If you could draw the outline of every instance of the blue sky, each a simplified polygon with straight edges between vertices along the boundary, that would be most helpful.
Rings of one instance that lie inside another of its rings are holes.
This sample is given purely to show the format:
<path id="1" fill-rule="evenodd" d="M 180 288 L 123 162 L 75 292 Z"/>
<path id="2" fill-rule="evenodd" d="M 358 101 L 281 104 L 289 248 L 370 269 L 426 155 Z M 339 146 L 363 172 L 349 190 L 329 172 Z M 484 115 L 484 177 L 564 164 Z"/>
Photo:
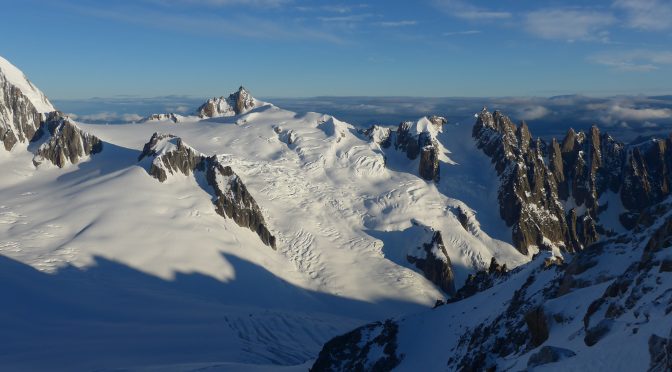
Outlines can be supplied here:
<path id="1" fill-rule="evenodd" d="M 669 94 L 672 90 L 672 2 L 668 0 L 539 1 L 518 0 L 492 1 L 440 0 L 390 1 L 225 0 L 10 0 L 0 0 L 2 11 L 0 54 L 18 66 L 51 98 L 66 99 L 126 95 L 146 97 L 176 94 L 199 97 L 227 94 L 243 83 L 258 97 L 355 96 L 549 96 L 574 93 L 601 96 L 625 94 Z"/>

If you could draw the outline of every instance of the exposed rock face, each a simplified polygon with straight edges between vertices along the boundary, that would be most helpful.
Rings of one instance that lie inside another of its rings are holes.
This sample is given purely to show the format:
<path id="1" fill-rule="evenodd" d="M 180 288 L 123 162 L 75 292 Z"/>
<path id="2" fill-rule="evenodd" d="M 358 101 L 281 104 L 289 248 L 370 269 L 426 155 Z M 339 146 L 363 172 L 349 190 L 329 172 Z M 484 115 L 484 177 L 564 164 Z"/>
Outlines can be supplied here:
<path id="1" fill-rule="evenodd" d="M 420 156 L 418 168 L 418 175 L 424 179 L 430 181 L 439 181 L 440 175 L 440 162 L 443 149 L 436 137 L 442 131 L 442 127 L 448 122 L 445 118 L 438 116 L 428 116 L 416 121 L 405 121 L 399 124 L 396 131 L 376 125 L 360 132 L 371 141 L 378 144 L 382 148 L 387 150 L 393 143 L 395 149 L 404 152 L 409 160 L 415 160 Z"/>
<path id="2" fill-rule="evenodd" d="M 42 120 L 42 116 L 31 102 L 28 97 L 23 94 L 20 88 L 14 85 L 0 71 L 0 140 L 7 151 L 11 150 L 18 142 L 25 143 L 31 140 L 41 125 Z"/>
<path id="3" fill-rule="evenodd" d="M 419 175 L 426 180 L 439 181 L 439 156 L 437 146 L 430 140 L 429 143 L 422 147 L 419 168 Z"/>
<path id="4" fill-rule="evenodd" d="M 271 234 L 267 227 L 261 210 L 241 180 L 231 167 L 223 165 L 216 156 L 208 157 L 198 152 L 183 142 L 182 138 L 169 134 L 154 133 L 149 142 L 145 144 L 143 151 L 138 160 L 151 159 L 149 174 L 163 182 L 167 180 L 169 174 L 181 173 L 187 176 L 197 172 L 205 172 L 208 185 L 212 188 L 206 191 L 214 193 L 214 202 L 217 213 L 226 218 L 230 218 L 240 226 L 248 228 L 256 233 L 266 245 L 276 249 L 275 237 Z"/>
<path id="5" fill-rule="evenodd" d="M 672 331 L 669 338 L 661 337 L 654 334 L 649 339 L 648 345 L 650 356 L 650 366 L 648 371 L 653 372 L 663 372 L 672 370 Z"/>
<path id="6" fill-rule="evenodd" d="M 665 257 L 669 257 L 672 246 L 672 217 L 669 212 L 672 206 L 666 203 L 658 208 L 653 207 L 643 212 L 654 215 L 652 217 L 663 221 L 642 232 L 643 237 L 646 237 L 641 259 L 633 263 L 607 287 L 602 296 L 591 303 L 583 319 L 585 335 L 584 341 L 589 347 L 596 344 L 611 332 L 613 324 L 627 314 L 635 314 L 635 318 L 642 318 L 638 321 L 648 322 L 652 315 L 657 314 L 668 317 L 672 310 L 672 290 L 662 285 L 664 272 L 660 270 Z M 663 288 L 660 295 L 657 291 L 659 287 Z M 659 214 L 666 214 L 666 216 L 655 216 Z"/>
<path id="7" fill-rule="evenodd" d="M 378 322 L 363 326 L 348 333 L 334 338 L 325 344 L 314 364 L 310 369 L 311 372 L 332 371 L 354 371 L 358 372 L 371 371 L 390 371 L 400 364 L 404 356 L 397 355 L 397 341 L 398 325 L 390 319 L 383 323 Z"/>
<path id="8" fill-rule="evenodd" d="M 35 140 L 40 140 L 44 134 L 50 136 L 46 141 L 39 146 L 33 159 L 34 166 L 38 166 L 46 160 L 61 168 L 70 163 L 77 164 L 81 158 L 101 152 L 103 149 L 103 142 L 95 136 L 83 131 L 73 122 L 67 117 L 60 112 L 55 111 L 48 114 L 45 122 L 38 132 L 35 136 Z"/>
<path id="9" fill-rule="evenodd" d="M 249 92 L 245 88 L 241 86 L 237 92 L 233 93 L 226 98 L 224 97 L 214 98 L 210 99 L 197 109 L 197 115 L 202 118 L 223 117 L 239 115 L 247 112 L 257 106 L 259 102 L 251 96 Z"/>
<path id="10" fill-rule="evenodd" d="M 430 116 L 421 119 L 417 122 L 406 121 L 401 123 L 398 127 L 395 137 L 395 148 L 406 153 L 407 157 L 412 160 L 420 156 L 419 168 L 418 173 L 424 179 L 430 181 L 438 181 L 440 175 L 439 160 L 441 147 L 435 136 L 442 131 L 442 126 L 448 122 L 445 118 L 437 116 Z"/>
<path id="11" fill-rule="evenodd" d="M 215 203 L 218 214 L 231 218 L 239 225 L 256 232 L 264 243 L 276 250 L 275 238 L 269 231 L 267 227 L 262 213 L 259 207 L 243 183 L 230 167 L 222 165 L 215 157 L 208 158 L 207 175 L 207 179 L 210 186 L 214 189 L 216 197 Z"/>
<path id="12" fill-rule="evenodd" d="M 435 231 L 430 242 L 423 244 L 421 250 L 421 254 L 415 255 L 407 255 L 407 260 L 421 270 L 426 278 L 435 284 L 445 292 L 452 295 L 455 293 L 454 275 L 451 262 L 444 245 L 440 231 Z"/>
<path id="13" fill-rule="evenodd" d="M 555 363 L 565 359 L 570 358 L 576 355 L 576 353 L 568 349 L 550 346 L 545 346 L 541 348 L 540 347 L 539 351 L 529 357 L 527 367 L 531 368 L 546 364 Z"/>
<path id="14" fill-rule="evenodd" d="M 376 125 L 374 125 L 369 128 L 361 132 L 371 141 L 378 144 L 383 148 L 389 148 L 391 145 L 392 129 L 383 127 Z"/>
<path id="15" fill-rule="evenodd" d="M 624 145 L 616 141 L 610 136 L 606 134 L 601 134 L 597 127 L 593 126 L 587 134 L 582 132 L 577 133 L 570 129 L 562 143 L 561 152 L 565 172 L 563 176 L 556 175 L 563 191 L 562 197 L 565 201 L 571 194 L 577 205 L 585 205 L 588 209 L 588 213 L 595 218 L 598 208 L 598 200 L 600 195 L 606 191 L 618 192 L 620 181 L 624 150 Z"/>
<path id="16" fill-rule="evenodd" d="M 164 134 L 154 133 L 149 142 L 144 145 L 143 151 L 138 160 L 141 160 L 147 157 L 151 157 L 152 161 L 149 172 L 153 176 L 161 182 L 165 182 L 169 174 L 181 173 L 188 176 L 195 170 L 205 171 L 205 163 L 206 157 L 184 143 L 181 138 L 170 134 Z"/>
<path id="17" fill-rule="evenodd" d="M 469 274 L 464 284 L 454 295 L 448 302 L 455 302 L 469 297 L 490 288 L 498 282 L 507 278 L 509 270 L 505 264 L 501 266 L 493 256 L 488 271 L 482 270 L 473 274 Z"/>
<path id="18" fill-rule="evenodd" d="M 637 225 L 640 211 L 661 201 L 670 194 L 670 183 L 672 179 L 672 143 L 670 139 L 662 140 L 656 139 L 633 145 L 627 146 L 617 141 L 594 126 L 586 133 L 569 130 L 561 143 L 554 139 L 548 145 L 539 139 L 534 140 L 525 122 L 518 127 L 507 117 L 496 111 L 492 114 L 484 108 L 478 117 L 472 133 L 478 147 L 491 157 L 501 181 L 499 192 L 500 215 L 512 229 L 514 245 L 523 253 L 527 253 L 530 245 L 541 247 L 551 244 L 570 252 L 582 249 L 598 241 L 601 234 L 608 233 L 599 223 L 599 213 L 608 205 L 600 205 L 599 199 L 607 192 L 619 194 L 623 205 L 629 210 L 619 217 L 624 227 L 631 228 Z"/>
<path id="19" fill-rule="evenodd" d="M 440 301 L 430 314 L 409 315 L 395 320 L 400 334 L 416 334 L 413 346 L 400 343 L 397 354 L 408 356 L 400 362 L 399 369 L 412 369 L 413 365 L 404 365 L 405 361 L 428 355 L 422 351 L 436 342 L 436 336 L 459 331 L 456 343 L 448 342 L 442 355 L 448 360 L 443 369 L 453 371 L 485 371 L 530 369 L 550 363 L 559 363 L 554 369 L 562 368 L 562 361 L 576 354 L 602 356 L 607 347 L 611 356 L 623 352 L 642 359 L 641 351 L 618 350 L 615 354 L 608 346 L 625 341 L 649 346 L 649 371 L 668 371 L 672 366 L 672 332 L 669 325 L 672 312 L 672 286 L 668 263 L 672 257 L 672 197 L 641 211 L 640 222 L 632 231 L 606 238 L 588 248 L 566 256 L 570 263 L 544 252 L 536 255 L 531 262 L 506 273 L 494 260 L 488 272 L 482 271 L 470 278 L 478 289 L 474 300 L 464 299 L 472 292 L 466 284 L 444 307 Z M 355 356 L 360 364 L 373 362 L 374 356 L 363 362 L 361 349 L 354 340 L 345 351 L 332 344 L 329 355 L 339 359 L 335 366 L 349 366 Z M 575 350 L 564 349 L 547 344 L 552 340 L 572 340 L 583 333 L 585 345 L 575 344 Z M 588 298 L 595 300 L 586 308 Z"/>
<path id="20" fill-rule="evenodd" d="M 142 120 L 143 122 L 154 121 L 171 121 L 174 123 L 178 123 L 182 121 L 184 117 L 180 115 L 173 113 L 165 113 L 163 114 L 154 114 L 149 116 Z"/>
<path id="21" fill-rule="evenodd" d="M 541 345 L 548 339 L 549 335 L 548 322 L 546 316 L 544 312 L 543 307 L 537 307 L 528 312 L 525 316 L 525 321 L 532 338 L 532 345 L 536 347 Z"/>
<path id="22" fill-rule="evenodd" d="M 523 254 L 527 254 L 529 245 L 543 247 L 553 244 L 573 252 L 575 247 L 567 244 L 568 230 L 563 207 L 559 200 L 556 181 L 550 168 L 545 164 L 541 141 L 532 141 L 531 133 L 524 122 L 519 128 L 507 117 L 496 111 L 493 115 L 485 109 L 479 114 L 473 130 L 473 135 L 479 148 L 492 158 L 496 169 L 500 176 L 501 184 L 498 195 L 500 207 L 500 214 L 507 224 L 512 227 L 512 239 L 515 247 Z"/>
<path id="23" fill-rule="evenodd" d="M 661 201 L 670 194 L 670 182 L 672 178 L 672 145 L 671 139 L 654 139 L 628 147 L 623 172 L 623 180 L 621 194 L 621 199 L 625 207 L 633 211 L 639 212 L 645 208 Z"/>

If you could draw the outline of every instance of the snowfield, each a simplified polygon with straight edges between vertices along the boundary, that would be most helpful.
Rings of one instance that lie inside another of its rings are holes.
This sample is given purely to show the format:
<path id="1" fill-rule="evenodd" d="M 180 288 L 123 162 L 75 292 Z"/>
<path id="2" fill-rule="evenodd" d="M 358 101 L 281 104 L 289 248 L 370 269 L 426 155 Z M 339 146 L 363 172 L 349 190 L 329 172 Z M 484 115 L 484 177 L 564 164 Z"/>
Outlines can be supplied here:
<path id="1" fill-rule="evenodd" d="M 427 234 L 415 224 L 441 231 L 455 274 L 455 285 L 462 286 L 468 274 L 487 267 L 492 257 L 512 268 L 529 261 L 508 243 L 510 232 L 491 212 L 497 205 L 491 184 L 498 181 L 488 159 L 473 147 L 467 126 L 446 125 L 441 133 L 433 133 L 443 143 L 442 180 L 436 184 L 417 177 L 418 162 L 407 159 L 403 153 L 385 152 L 350 125 L 326 114 L 310 113 L 301 115 L 255 100 L 256 107 L 240 115 L 209 118 L 184 116 L 177 123 L 167 114 L 139 124 L 100 125 L 76 123 L 82 130 L 103 140 L 103 151 L 60 169 L 46 162 L 36 167 L 31 163 L 35 144 L 18 143 L 10 152 L 0 151 L 0 276 L 4 284 L 0 290 L 1 367 L 11 369 L 83 370 L 96 369 L 216 366 L 225 370 L 269 366 L 298 366 L 305 369 L 328 339 L 373 320 L 421 311 L 448 296 L 404 260 L 404 253 L 427 242 Z M 259 205 L 270 230 L 277 240 L 277 251 L 263 244 L 256 234 L 217 214 L 202 175 L 173 174 L 162 184 L 148 174 L 149 163 L 137 161 L 144 145 L 155 132 L 176 135 L 199 153 L 216 156 L 235 171 Z M 47 99 L 11 67 L 1 64 L 2 72 L 14 77 L 40 111 L 52 111 Z M 462 226 L 454 213 L 460 207 L 470 215 L 468 230 Z M 417 126 L 427 125 L 422 117 Z"/>
<path id="2" fill-rule="evenodd" d="M 650 197 L 656 202 L 636 210 L 622 187 L 602 193 L 593 215 L 576 224 L 576 211 L 588 213 L 589 205 L 574 193 L 563 199 L 557 197 L 557 175 L 549 173 L 539 140 L 531 153 L 529 128 L 505 121 L 498 130 L 493 119 L 479 149 L 472 135 L 471 118 L 424 117 L 389 128 L 378 126 L 363 131 L 331 115 L 312 112 L 299 114 L 256 99 L 242 87 L 228 97 L 211 98 L 190 114 L 157 113 L 136 124 L 107 125 L 77 122 L 60 113 L 18 69 L 0 57 L 0 273 L 0 370 L 99 371 L 213 371 L 398 370 L 402 371 L 485 370 L 584 371 L 588 370 L 669 371 L 672 366 L 672 199 L 668 192 L 669 142 L 654 142 L 651 171 L 659 178 L 647 178 L 645 162 L 633 163 L 634 154 L 610 159 L 619 175 L 620 159 L 630 161 L 628 185 L 643 185 L 640 200 Z M 549 237 L 570 224 L 541 230 L 544 221 L 564 221 L 568 212 L 586 245 L 573 250 L 560 250 L 570 233 L 552 241 Z M 512 244 L 519 217 L 540 216 L 524 233 L 544 233 L 518 251 Z M 543 186 L 535 189 L 524 183 L 503 197 L 499 193 L 510 174 Z M 518 213 L 508 227 L 500 215 L 500 202 L 506 212 Z M 540 195 L 552 197 L 551 204 L 523 201 Z M 484 108 L 474 128 L 493 116 Z M 509 162 L 499 176 L 493 163 Z M 585 167 L 581 149 L 575 174 Z M 647 193 L 660 185 L 662 197 Z"/>

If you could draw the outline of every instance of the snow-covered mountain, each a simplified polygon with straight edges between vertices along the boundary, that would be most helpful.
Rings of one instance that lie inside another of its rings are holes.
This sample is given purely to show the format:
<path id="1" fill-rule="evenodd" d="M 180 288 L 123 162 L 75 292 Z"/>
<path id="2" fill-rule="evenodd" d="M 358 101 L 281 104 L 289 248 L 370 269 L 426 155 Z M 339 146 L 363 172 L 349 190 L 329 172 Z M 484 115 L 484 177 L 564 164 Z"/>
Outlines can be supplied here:
<path id="1" fill-rule="evenodd" d="M 7 151 L 0 151 L 0 258 L 1 298 L 10 300 L 0 309 L 1 366 L 10 369 L 252 369 L 343 370 L 399 367 L 429 370 L 505 366 L 524 368 L 537 347 L 554 346 L 543 352 L 588 359 L 611 355 L 597 351 L 594 355 L 561 338 L 572 332 L 579 313 L 621 277 L 637 275 L 629 265 L 649 265 L 644 283 L 667 283 L 665 258 L 668 179 L 669 146 L 640 144 L 630 148 L 609 138 L 575 133 L 561 145 L 534 141 L 526 126 L 517 127 L 500 113 L 481 112 L 475 126 L 454 124 L 439 116 L 427 116 L 390 128 L 375 126 L 363 132 L 329 115 L 314 113 L 298 114 L 255 99 L 242 87 L 227 97 L 209 99 L 191 115 L 155 114 L 138 124 L 98 125 L 77 122 L 59 112 L 15 67 L 0 59 L 0 136 Z M 638 283 L 630 287 L 648 293 L 617 316 L 628 316 L 630 310 L 667 300 L 665 288 Z M 596 305 L 584 333 L 603 323 L 620 321 L 598 309 L 621 300 L 620 292 Z M 531 310 L 550 340 L 521 326 Z M 606 340 L 619 340 L 632 329 L 616 326 L 602 333 Z M 558 311 L 552 304 L 568 305 L 563 326 L 548 323 Z M 640 326 L 637 340 L 651 341 L 653 327 Z M 647 205 L 632 206 L 641 191 L 647 196 Z M 509 346 L 494 335 L 516 334 Z M 600 264 L 578 269 L 581 260 L 599 260 Z M 656 232 L 655 249 L 642 242 Z M 669 328 L 669 316 L 654 318 Z M 611 174 L 623 182 L 610 187 Z M 468 344 L 469 338 L 481 338 L 477 345 Z M 640 360 L 649 351 L 636 349 Z"/>
<path id="2" fill-rule="evenodd" d="M 516 125 L 500 112 L 491 113 L 484 109 L 477 117 L 472 134 L 478 147 L 490 156 L 500 178 L 498 193 L 500 215 L 512 229 L 512 242 L 522 252 L 538 251 L 532 261 L 511 271 L 493 260 L 491 267 L 472 276 L 448 302 L 439 302 L 432 311 L 372 323 L 330 340 L 323 349 L 311 370 L 450 370 L 471 371 L 494 370 L 577 370 L 670 371 L 672 367 L 672 203 L 669 187 L 672 156 L 669 139 L 626 145 L 593 127 L 589 133 L 569 131 L 561 145 L 555 139 L 549 144 L 533 139 L 527 124 Z"/>

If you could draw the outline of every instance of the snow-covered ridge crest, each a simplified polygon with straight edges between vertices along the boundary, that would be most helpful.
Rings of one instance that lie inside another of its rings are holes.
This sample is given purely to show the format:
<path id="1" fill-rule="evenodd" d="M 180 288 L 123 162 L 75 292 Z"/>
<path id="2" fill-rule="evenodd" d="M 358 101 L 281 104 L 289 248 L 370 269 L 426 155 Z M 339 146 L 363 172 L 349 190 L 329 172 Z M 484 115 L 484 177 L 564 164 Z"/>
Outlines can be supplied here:
<path id="1" fill-rule="evenodd" d="M 161 182 L 167 181 L 168 174 L 181 173 L 188 176 L 196 169 L 204 170 L 203 164 L 205 156 L 184 143 L 181 138 L 171 134 L 164 134 L 155 132 L 150 139 L 145 145 L 138 161 L 140 161 L 147 157 L 153 158 L 149 170 L 150 175 L 156 178 Z"/>
<path id="2" fill-rule="evenodd" d="M 4 58 L 0 56 L 0 80 L 4 78 L 11 84 L 20 89 L 22 94 L 27 97 L 38 112 L 45 113 L 55 111 L 55 108 L 44 94 L 28 80 L 24 73 Z"/>
<path id="3" fill-rule="evenodd" d="M 161 121 L 170 121 L 174 123 L 178 123 L 184 121 L 186 117 L 178 114 L 172 113 L 163 113 L 161 114 L 154 114 L 149 116 L 142 120 L 142 122 Z"/>

